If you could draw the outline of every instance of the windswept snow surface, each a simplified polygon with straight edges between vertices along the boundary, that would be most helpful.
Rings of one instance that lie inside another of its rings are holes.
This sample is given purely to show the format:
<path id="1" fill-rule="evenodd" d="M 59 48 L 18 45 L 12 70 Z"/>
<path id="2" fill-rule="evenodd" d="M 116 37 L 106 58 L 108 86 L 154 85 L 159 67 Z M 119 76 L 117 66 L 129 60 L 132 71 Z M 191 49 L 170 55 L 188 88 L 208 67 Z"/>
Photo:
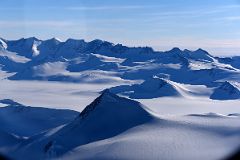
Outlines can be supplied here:
<path id="1" fill-rule="evenodd" d="M 80 83 L 63 83 L 59 82 L 37 81 L 10 81 L 5 79 L 0 81 L 0 89 L 1 87 L 0 95 L 0 99 L 12 99 L 20 103 L 32 106 L 41 106 L 54 108 L 67 109 L 72 109 L 78 111 L 83 111 L 84 107 L 93 101 L 99 94 L 102 90 L 118 85 L 133 83 L 128 81 L 121 81 L 117 83 L 102 83 L 98 84 Z"/>
<path id="2" fill-rule="evenodd" d="M 239 145 L 240 135 L 239 131 L 240 123 L 240 118 L 238 114 L 226 115 L 214 113 L 200 114 L 191 114 L 183 116 L 167 115 L 163 116 L 148 109 L 140 103 L 135 101 L 117 96 L 105 90 L 104 92 L 82 111 L 76 118 L 66 125 L 57 127 L 53 129 L 34 136 L 27 139 L 12 151 L 11 157 L 17 159 L 20 155 L 25 157 L 25 159 L 50 159 L 54 158 L 65 159 L 153 159 L 204 159 L 215 160 L 225 158 L 235 151 Z"/>
<path id="3" fill-rule="evenodd" d="M 199 115 L 200 116 L 170 117 L 165 117 L 149 124 L 145 124 L 131 129 L 115 137 L 108 139 L 91 143 L 78 147 L 72 151 L 65 155 L 63 159 L 106 159 L 162 159 L 171 160 L 176 159 L 189 160 L 194 159 L 199 160 L 203 159 L 214 160 L 222 159 L 226 157 L 238 147 L 240 138 L 239 131 L 239 117 L 234 119 L 229 117 L 221 116 L 213 118 Z"/>
<path id="4" fill-rule="evenodd" d="M 12 99 L 20 103 L 25 104 L 31 106 L 41 106 L 53 108 L 66 109 L 72 109 L 77 111 L 81 111 L 90 103 L 97 97 L 102 90 L 116 86 L 125 84 L 126 85 L 130 83 L 127 83 L 94 84 L 80 83 L 65 83 L 34 81 L 17 81 L 1 80 L 0 86 L 1 90 L 0 95 L 0 99 Z M 205 86 L 184 85 L 185 89 L 189 90 L 195 94 L 182 97 L 164 97 L 149 99 L 136 99 L 145 105 L 160 114 L 173 114 L 182 115 L 187 114 L 202 113 L 213 112 L 225 114 L 240 113 L 239 100 L 219 101 L 214 101 L 208 98 L 214 90 L 210 89 Z"/>

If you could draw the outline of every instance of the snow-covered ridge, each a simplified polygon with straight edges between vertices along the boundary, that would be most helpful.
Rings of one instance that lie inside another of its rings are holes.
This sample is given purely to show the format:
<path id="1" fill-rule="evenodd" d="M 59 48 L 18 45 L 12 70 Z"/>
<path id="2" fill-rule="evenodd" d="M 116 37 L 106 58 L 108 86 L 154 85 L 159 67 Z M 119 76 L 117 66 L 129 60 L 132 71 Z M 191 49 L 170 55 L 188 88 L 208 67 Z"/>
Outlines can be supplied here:
<path id="1" fill-rule="evenodd" d="M 7 49 L 7 43 L 5 42 L 6 41 L 0 38 L 0 50 L 3 50 Z"/>
<path id="2" fill-rule="evenodd" d="M 39 139 L 37 135 L 35 141 L 34 139 L 30 141 L 20 149 L 20 153 L 23 154 L 32 150 L 33 154 L 28 157 L 30 157 L 39 159 L 49 157 L 58 157 L 71 150 L 78 146 L 105 139 L 115 136 L 123 132 L 136 126 L 152 122 L 156 117 L 147 111 L 147 110 L 143 105 L 138 102 L 128 99 L 120 97 L 112 93 L 108 90 L 104 90 L 101 95 L 97 98 L 82 111 L 77 118 L 76 118 L 70 123 L 61 128 L 56 130 L 54 129 L 54 133 L 52 134 L 47 133 L 40 137 Z M 53 132 L 51 129 L 50 131 L 51 133 Z"/>
<path id="3" fill-rule="evenodd" d="M 155 51 L 149 47 L 129 47 L 119 44 L 115 44 L 101 40 L 95 40 L 88 42 L 84 40 L 69 39 L 63 42 L 55 38 L 47 40 L 40 40 L 34 37 L 12 41 L 2 39 L 1 43 L 4 49 L 0 51 L 0 66 L 2 71 L 12 73 L 7 79 L 14 80 L 40 80 L 66 82 L 97 83 L 106 83 L 135 82 L 137 81 L 146 82 L 140 85 L 136 84 L 130 87 L 122 86 L 121 91 L 132 98 L 154 98 L 168 96 L 187 96 L 192 93 L 182 86 L 186 84 L 195 85 L 204 85 L 211 89 L 219 87 L 223 81 L 240 82 L 240 71 L 238 63 L 238 57 L 221 58 L 213 56 L 203 49 L 199 49 L 195 51 L 183 50 L 176 48 L 166 52 Z M 171 91 L 168 92 L 162 88 L 158 90 L 156 80 L 149 80 L 155 76 L 163 79 L 168 82 Z M 149 92 L 149 94 L 154 91 L 155 95 L 149 96 L 141 95 L 141 92 Z"/>
<path id="4" fill-rule="evenodd" d="M 153 77 L 146 80 L 142 83 L 141 84 L 125 85 L 114 87 L 113 87 L 110 89 L 112 92 L 120 94 L 129 96 L 130 98 L 137 99 L 147 99 L 161 97 L 170 96 L 179 97 L 183 96 L 187 94 L 188 90 L 186 89 L 182 86 L 181 85 L 166 79 L 157 77 L 158 76 L 153 76 Z"/>
<path id="5" fill-rule="evenodd" d="M 236 83 L 227 81 L 225 81 L 225 82 L 221 84 L 218 88 L 215 89 L 213 93 L 210 97 L 211 99 L 222 100 L 227 100 L 240 99 L 240 85 Z"/>
<path id="6" fill-rule="evenodd" d="M 28 38 L 22 38 L 18 40 L 8 40 L 0 39 L 1 45 L 6 49 L 10 51 L 19 53 L 21 55 L 25 56 L 29 58 L 40 56 L 40 54 L 55 54 L 63 56 L 68 58 L 74 56 L 78 55 L 78 53 L 84 53 L 88 52 L 97 53 L 97 52 L 102 55 L 104 54 L 109 55 L 113 53 L 115 57 L 116 56 L 121 56 L 119 55 L 124 53 L 127 55 L 142 54 L 165 53 L 163 52 L 155 51 L 149 47 L 130 47 L 124 46 L 120 44 L 115 44 L 105 41 L 96 39 L 89 42 L 87 42 L 81 39 L 79 40 L 70 38 L 63 42 L 56 38 L 45 40 L 41 40 L 34 37 Z M 207 60 L 211 61 L 212 56 L 205 51 L 201 49 L 194 51 L 185 50 L 183 51 L 178 48 L 174 48 L 171 50 L 166 52 L 173 54 L 179 54 L 184 57 L 195 59 Z M 68 51 L 68 53 L 64 52 Z"/>
<path id="7" fill-rule="evenodd" d="M 1 130 L 11 133 L 20 137 L 28 137 L 39 133 L 54 127 L 67 123 L 75 118 L 79 113 L 75 111 L 68 110 L 64 110 L 50 109 L 39 107 L 32 107 L 23 105 L 14 101 L 10 99 L 1 99 L 0 103 L 5 105 L 6 106 L 0 108 L 0 118 Z M 62 116 L 62 118 L 58 117 L 55 117 L 56 113 Z"/>

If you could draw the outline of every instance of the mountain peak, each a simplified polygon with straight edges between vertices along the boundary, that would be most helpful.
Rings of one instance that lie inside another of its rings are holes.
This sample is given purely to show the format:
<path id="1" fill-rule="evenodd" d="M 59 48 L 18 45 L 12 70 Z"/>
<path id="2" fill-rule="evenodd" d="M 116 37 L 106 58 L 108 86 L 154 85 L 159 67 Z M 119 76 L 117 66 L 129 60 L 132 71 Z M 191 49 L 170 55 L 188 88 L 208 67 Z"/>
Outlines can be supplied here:
<path id="1" fill-rule="evenodd" d="M 200 48 L 195 51 L 193 52 L 198 53 L 203 53 L 208 55 L 210 54 L 206 51 Z"/>
<path id="2" fill-rule="evenodd" d="M 0 103 L 6 104 L 7 105 L 16 106 L 20 106 L 21 104 L 14 101 L 10 99 L 2 99 L 1 101 L 0 99 Z"/>
<path id="3" fill-rule="evenodd" d="M 121 98 L 116 95 L 112 93 L 111 93 L 109 89 L 106 89 L 102 91 L 100 96 L 97 98 L 90 104 L 80 113 L 80 117 L 83 119 L 92 111 L 102 102 L 105 102 L 110 101 L 114 99 L 117 101 L 118 101 L 118 98 Z"/>
<path id="4" fill-rule="evenodd" d="M 92 43 L 100 43 L 100 44 L 104 42 L 103 40 L 99 39 L 95 39 L 89 42 Z"/>
<path id="5" fill-rule="evenodd" d="M 36 41 L 37 42 L 38 41 L 42 41 L 35 37 L 30 37 L 28 38 L 23 38 L 19 40 L 28 41 L 30 43 L 34 43 Z"/>
<path id="6" fill-rule="evenodd" d="M 101 92 L 102 94 L 102 96 L 106 96 L 107 94 L 107 96 L 112 94 L 114 93 L 111 93 L 109 89 L 106 89 Z"/>
<path id="7" fill-rule="evenodd" d="M 58 43 L 62 42 L 59 38 L 53 37 L 53 38 L 45 40 L 46 41 L 57 42 Z"/>
<path id="8" fill-rule="evenodd" d="M 38 38 L 34 37 L 30 37 L 26 39 L 35 40 L 40 40 Z"/>
<path id="9" fill-rule="evenodd" d="M 230 90 L 234 89 L 238 89 L 236 85 L 234 83 L 227 81 L 225 81 L 220 87 L 220 88 L 225 90 L 232 89 Z"/>
<path id="10" fill-rule="evenodd" d="M 138 99 L 154 98 L 158 97 L 171 96 L 181 96 L 181 95 L 178 90 L 174 83 L 169 80 L 155 76 L 146 80 L 142 83 L 138 85 L 134 85 L 134 91 L 130 96 L 131 98 Z"/>
<path id="11" fill-rule="evenodd" d="M 218 88 L 215 89 L 213 93 L 210 97 L 211 99 L 222 100 L 223 100 L 240 99 L 240 90 L 238 86 L 238 85 L 235 84 L 231 82 L 227 81 L 225 81 L 225 82 L 221 84 Z"/>
<path id="12" fill-rule="evenodd" d="M 182 52 L 182 50 L 180 48 L 176 47 L 172 48 L 169 52 Z"/>
<path id="13" fill-rule="evenodd" d="M 140 103 L 126 98 L 120 97 L 112 93 L 108 90 L 104 90 L 101 95 L 97 98 L 81 112 L 79 116 L 75 120 L 68 124 L 63 128 L 51 136 L 50 141 L 44 146 L 45 150 L 48 154 L 54 153 L 63 154 L 72 149 L 78 146 L 115 136 L 129 129 L 134 127 L 148 122 L 154 119 L 154 116 L 147 112 Z M 64 147 L 57 147 L 62 146 Z"/>
<path id="14" fill-rule="evenodd" d="M 79 42 L 77 43 L 82 42 L 86 42 L 82 39 L 76 39 L 70 38 L 66 40 L 65 43 L 76 43 Z"/>
<path id="15" fill-rule="evenodd" d="M 7 49 L 7 44 L 4 39 L 0 38 L 0 50 L 4 50 Z"/>
<path id="16" fill-rule="evenodd" d="M 64 46 L 70 47 L 70 48 L 78 50 L 80 48 L 86 45 L 88 43 L 84 41 L 86 40 L 80 39 L 74 39 L 70 38 L 68 39 L 64 42 Z"/>
<path id="17" fill-rule="evenodd" d="M 18 54 L 22 56 L 24 56 L 28 58 L 32 58 L 38 55 L 39 55 L 38 46 L 43 42 L 35 37 L 30 37 L 28 38 L 22 38 L 18 40 L 7 41 L 7 50 L 12 52 L 16 52 Z"/>
<path id="18" fill-rule="evenodd" d="M 51 39 L 57 41 L 62 42 L 62 40 L 60 38 L 54 37 Z"/>

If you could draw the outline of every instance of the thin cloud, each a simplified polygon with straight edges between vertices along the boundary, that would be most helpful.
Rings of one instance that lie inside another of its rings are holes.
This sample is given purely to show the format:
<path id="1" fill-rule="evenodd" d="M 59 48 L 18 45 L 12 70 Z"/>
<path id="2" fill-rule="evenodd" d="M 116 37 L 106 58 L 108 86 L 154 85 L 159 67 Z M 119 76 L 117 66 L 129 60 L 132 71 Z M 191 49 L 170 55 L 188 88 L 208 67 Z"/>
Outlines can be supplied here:
<path id="1" fill-rule="evenodd" d="M 223 13 L 231 11 L 234 9 L 239 9 L 240 7 L 240 5 L 228 5 L 224 6 L 220 6 L 205 8 L 194 10 L 195 9 L 190 10 L 186 10 L 170 11 L 169 10 L 165 11 L 161 10 L 161 12 L 152 12 L 144 14 L 145 15 L 149 16 L 153 16 L 160 17 L 158 16 L 167 17 L 165 18 L 170 17 L 199 17 L 213 15 L 218 15 L 219 13 Z"/>
<path id="2" fill-rule="evenodd" d="M 227 23 L 232 22 L 239 22 L 240 20 L 240 16 L 227 16 L 223 17 L 215 18 L 215 21 L 223 22 Z"/>
<path id="3" fill-rule="evenodd" d="M 52 21 L 48 20 L 50 21 L 0 21 L 0 26 L 1 26 L 0 28 L 5 27 L 65 27 L 74 25 L 74 23 L 67 21 Z"/>
<path id="4" fill-rule="evenodd" d="M 49 6 L 41 7 L 43 6 L 35 7 L 34 7 L 30 9 L 39 10 L 52 10 L 61 9 L 65 10 L 80 11 L 94 11 L 111 10 L 130 10 L 141 9 L 156 8 L 163 7 L 165 6 L 153 5 L 117 5 L 119 6 L 115 5 L 109 6 L 111 5 L 101 6 L 87 6 L 81 5 L 83 6 L 67 6 L 63 7 Z M 24 10 L 27 9 L 23 6 L 15 7 L 4 7 L 0 6 L 0 10 Z"/>
<path id="5" fill-rule="evenodd" d="M 226 20 L 235 21 L 239 21 L 240 20 L 240 16 L 231 16 L 229 17 L 225 17 Z"/>
<path id="6" fill-rule="evenodd" d="M 92 11 L 111 10 L 124 10 L 139 9 L 153 8 L 160 7 L 160 6 L 153 5 L 155 6 L 150 5 L 146 6 L 147 5 L 129 5 L 125 6 L 86 6 L 72 7 L 68 7 L 65 9 L 70 10 L 82 11 L 86 11 L 90 10 Z"/>
<path id="7" fill-rule="evenodd" d="M 177 46 L 183 46 L 194 47 L 211 48 L 231 48 L 238 47 L 240 43 L 240 39 L 214 39 L 202 38 L 204 39 L 187 37 L 180 38 L 176 38 L 172 37 L 174 38 L 170 38 L 158 40 L 152 41 L 152 44 L 156 45 L 159 44 L 166 44 L 171 45 L 175 44 Z"/>
<path id="8" fill-rule="evenodd" d="M 234 4 L 236 5 L 228 5 L 222 6 L 219 8 L 228 9 L 236 9 L 240 8 L 240 5 L 238 4 Z"/>

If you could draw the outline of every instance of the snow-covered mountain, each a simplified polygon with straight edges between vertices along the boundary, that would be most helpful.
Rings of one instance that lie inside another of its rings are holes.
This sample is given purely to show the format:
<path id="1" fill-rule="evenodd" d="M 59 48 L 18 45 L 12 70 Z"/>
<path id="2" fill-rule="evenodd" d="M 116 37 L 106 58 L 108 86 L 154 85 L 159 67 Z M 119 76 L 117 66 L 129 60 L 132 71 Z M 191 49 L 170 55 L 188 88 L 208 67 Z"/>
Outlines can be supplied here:
<path id="1" fill-rule="evenodd" d="M 232 82 L 225 81 L 222 85 L 216 88 L 213 93 L 210 97 L 211 99 L 220 100 L 225 100 L 240 99 L 240 88 L 239 84 L 236 84 Z"/>
<path id="2" fill-rule="evenodd" d="M 229 64 L 234 67 L 240 69 L 240 56 L 237 56 L 233 57 L 228 57 L 222 58 L 218 58 L 219 62 L 227 64 Z"/>
<path id="3" fill-rule="evenodd" d="M 97 98 L 82 111 L 77 118 L 57 131 L 55 132 L 51 131 L 41 136 L 35 140 L 31 140 L 27 146 L 21 148 L 22 152 L 30 151 L 34 153 L 34 152 L 38 152 L 32 158 L 36 159 L 41 159 L 41 156 L 45 157 L 58 157 L 71 150 L 78 146 L 101 140 L 108 138 L 113 137 L 129 129 L 142 124 L 152 121 L 154 117 L 144 109 L 144 106 L 137 102 L 129 99 L 119 97 L 115 95 L 108 91 L 110 90 L 106 90 Z M 41 155 L 39 158 L 39 154 Z"/>
<path id="4" fill-rule="evenodd" d="M 35 107 L 25 106 L 9 99 L 0 100 L 0 126 L 1 124 L 0 133 L 0 153 L 4 153 L 8 157 L 12 157 L 12 152 L 16 150 L 20 145 L 25 143 L 29 138 L 42 132 L 46 132 L 50 129 L 63 125 L 72 121 L 79 113 L 75 111 L 68 110 L 46 109 L 48 108 Z M 16 159 L 21 159 L 20 157 Z"/>
<path id="5" fill-rule="evenodd" d="M 114 87 L 113 86 L 110 90 L 114 93 L 116 93 L 129 96 L 130 98 L 139 99 L 147 99 L 160 97 L 169 96 L 182 96 L 182 94 L 184 91 L 184 90 L 181 86 L 176 83 L 172 82 L 172 81 L 161 78 L 155 76 L 146 80 L 142 83 L 141 84 L 125 85 Z"/>
<path id="6" fill-rule="evenodd" d="M 6 50 L 7 46 L 6 41 L 4 39 L 0 38 L 0 50 Z"/>
<path id="7" fill-rule="evenodd" d="M 239 130 L 240 119 L 238 114 L 224 115 L 212 113 L 206 114 L 196 114 L 194 115 L 162 117 L 153 112 L 140 103 L 126 98 L 120 97 L 112 93 L 108 90 L 105 90 L 74 119 L 67 119 L 68 123 L 62 123 L 49 129 L 44 130 L 40 130 L 38 134 L 33 133 L 32 136 L 23 138 L 14 134 L 13 136 L 13 131 L 4 132 L 0 132 L 1 138 L 5 140 L 1 141 L 6 150 L 1 150 L 1 152 L 13 159 L 36 159 L 94 159 L 157 159 L 161 158 L 166 159 L 219 159 L 227 156 L 234 151 L 239 144 L 240 135 Z M 29 106 L 28 111 L 20 108 L 21 112 L 30 112 L 28 118 L 36 118 L 36 114 L 32 114 L 35 109 Z M 6 104 L 11 104 L 11 106 L 18 106 L 18 103 L 8 100 L 2 100 L 1 103 Z M 64 112 L 57 111 L 60 113 L 54 115 L 54 118 L 59 120 L 67 116 L 60 114 Z M 53 117 L 43 116 L 44 121 L 54 122 Z M 52 112 L 56 112 L 56 110 L 44 109 L 44 114 L 47 115 Z M 18 122 L 18 119 L 13 118 L 12 121 Z M 28 130 L 34 129 L 30 126 Z M 36 113 L 42 113 L 37 110 Z"/>
<path id="8" fill-rule="evenodd" d="M 39 54 L 39 50 L 37 49 L 40 44 L 41 44 L 41 40 L 38 40 L 38 39 L 34 37 L 31 37 L 26 39 L 24 38 L 17 40 L 10 41 L 6 41 L 7 46 L 7 50 L 9 51 L 18 53 L 19 55 L 24 56 L 28 58 L 32 58 L 38 56 Z"/>
<path id="9" fill-rule="evenodd" d="M 221 58 L 210 55 L 207 51 L 200 49 L 194 51 L 186 50 L 181 50 L 177 48 L 164 52 L 155 51 L 151 48 L 147 47 L 129 47 L 100 40 L 95 40 L 88 42 L 81 40 L 69 39 L 63 42 L 55 38 L 47 40 L 40 40 L 34 37 L 16 40 L 7 40 L 1 39 L 0 44 L 1 48 L 0 53 L 0 66 L 3 71 L 13 73 L 6 78 L 13 80 L 42 80 L 68 82 L 101 83 L 107 82 L 111 83 L 123 81 L 147 81 L 140 86 L 136 84 L 134 89 L 124 88 L 135 92 L 131 97 L 142 97 L 139 93 L 147 90 L 143 89 L 149 82 L 147 89 L 157 90 L 155 83 L 148 80 L 155 76 L 161 78 L 177 83 L 180 89 L 182 84 L 199 85 L 204 85 L 210 88 L 220 86 L 222 81 L 229 81 L 240 82 L 239 57 L 231 57 Z M 149 97 L 174 96 L 179 95 L 177 92 L 167 93 L 163 92 Z"/>
<path id="10" fill-rule="evenodd" d="M 69 39 L 64 42 L 56 38 L 41 40 L 33 37 L 16 40 L 7 40 L 0 37 L 0 100 L 0 149 L 0 154 L 13 159 L 59 159 L 161 159 L 221 159 L 226 157 L 238 147 L 240 136 L 239 132 L 240 122 L 239 110 L 240 90 L 240 69 L 239 56 L 233 57 L 216 57 L 201 49 L 193 51 L 176 48 L 164 52 L 156 51 L 149 47 L 130 47 L 97 39 L 89 42 L 83 40 Z M 32 106 L 46 106 L 53 108 L 31 107 Z"/>
<path id="11" fill-rule="evenodd" d="M 69 122 L 75 118 L 78 114 L 78 112 L 69 110 L 64 110 L 50 109 L 38 107 L 28 107 L 8 99 L 2 99 L 4 100 L 0 100 L 0 104 L 4 104 L 6 106 L 0 108 L 0 118 L 1 130 L 7 133 L 12 133 L 10 134 L 16 135 L 20 137 L 28 137 L 41 132 L 45 131 L 49 129 Z"/>

